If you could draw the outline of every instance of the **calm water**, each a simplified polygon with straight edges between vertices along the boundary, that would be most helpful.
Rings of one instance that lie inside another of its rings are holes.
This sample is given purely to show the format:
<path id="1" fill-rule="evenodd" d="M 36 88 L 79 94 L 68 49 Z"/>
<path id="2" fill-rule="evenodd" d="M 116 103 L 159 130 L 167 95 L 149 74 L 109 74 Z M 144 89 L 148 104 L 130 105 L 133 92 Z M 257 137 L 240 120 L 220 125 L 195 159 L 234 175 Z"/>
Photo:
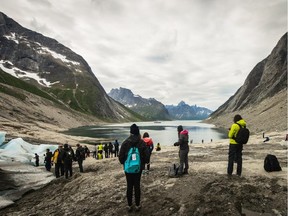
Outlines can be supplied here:
<path id="1" fill-rule="evenodd" d="M 140 129 L 140 133 L 148 132 L 150 136 L 153 140 L 155 145 L 158 141 L 161 145 L 171 145 L 178 140 L 177 131 L 177 126 L 181 124 L 185 130 L 186 128 L 189 132 L 189 140 L 193 140 L 193 143 L 201 143 L 203 139 L 205 143 L 210 143 L 212 138 L 213 141 L 225 138 L 227 138 L 227 133 L 218 129 L 214 127 L 214 125 L 202 123 L 199 121 L 194 121 L 189 120 L 185 121 L 173 121 L 151 122 L 136 122 Z M 66 134 L 91 137 L 108 139 L 112 141 L 116 139 L 121 143 L 129 136 L 130 129 L 131 123 L 123 123 L 119 124 L 111 124 L 103 126 L 87 126 L 76 128 L 74 128 L 64 132 Z"/>

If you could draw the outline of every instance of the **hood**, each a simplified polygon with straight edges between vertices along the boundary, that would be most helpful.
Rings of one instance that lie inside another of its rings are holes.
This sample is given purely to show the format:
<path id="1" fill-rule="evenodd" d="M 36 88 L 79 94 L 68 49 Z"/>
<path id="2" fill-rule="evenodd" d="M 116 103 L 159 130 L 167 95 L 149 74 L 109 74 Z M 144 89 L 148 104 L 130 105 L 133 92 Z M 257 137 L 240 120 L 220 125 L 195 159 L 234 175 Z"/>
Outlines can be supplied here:
<path id="1" fill-rule="evenodd" d="M 242 119 L 236 122 L 242 126 L 242 127 L 246 127 L 246 123 L 244 119 Z"/>
<path id="2" fill-rule="evenodd" d="M 188 130 L 184 129 L 186 130 L 181 131 L 180 134 L 187 135 L 188 135 Z"/>

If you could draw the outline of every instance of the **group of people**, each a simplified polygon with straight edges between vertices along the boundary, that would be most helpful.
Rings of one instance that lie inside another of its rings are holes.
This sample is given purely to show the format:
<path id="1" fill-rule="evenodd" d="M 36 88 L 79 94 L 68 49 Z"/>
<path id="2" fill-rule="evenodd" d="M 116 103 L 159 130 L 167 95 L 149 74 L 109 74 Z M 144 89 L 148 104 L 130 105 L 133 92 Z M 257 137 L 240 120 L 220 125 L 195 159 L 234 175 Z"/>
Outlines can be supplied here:
<path id="1" fill-rule="evenodd" d="M 89 152 L 87 152 L 87 148 L 83 147 L 79 144 L 76 145 L 76 152 L 74 152 L 73 148 L 67 144 L 63 144 L 65 145 L 59 145 L 57 149 L 56 149 L 53 154 L 50 150 L 51 149 L 46 149 L 46 152 L 44 160 L 45 167 L 47 171 L 51 171 L 51 167 L 55 164 L 55 170 L 54 170 L 56 178 L 58 178 L 65 175 L 65 178 L 68 179 L 68 176 L 72 176 L 73 172 L 72 167 L 73 161 L 77 161 L 78 163 L 80 172 L 83 172 L 83 162 L 85 158 L 89 156 Z"/>
<path id="2" fill-rule="evenodd" d="M 119 143 L 117 139 L 116 139 L 113 145 L 112 142 L 106 143 L 104 145 L 101 143 L 96 146 L 95 144 L 95 150 L 93 152 L 93 158 L 99 159 L 108 158 L 112 158 L 114 154 L 114 157 L 118 157 L 119 151 Z M 103 155 L 104 152 L 104 157 Z"/>
<path id="3" fill-rule="evenodd" d="M 153 142 L 146 131 L 143 135 L 143 138 L 141 138 L 139 127 L 135 124 L 132 124 L 130 128 L 130 136 L 122 143 L 119 154 L 119 159 L 120 163 L 124 165 L 127 158 L 128 153 L 131 147 L 136 147 L 138 148 L 141 160 L 141 170 L 137 173 L 131 173 L 125 172 L 126 179 L 127 185 L 126 194 L 128 206 L 127 208 L 130 213 L 134 209 L 132 208 L 133 200 L 133 192 L 134 190 L 135 204 L 135 210 L 138 211 L 141 209 L 141 205 L 140 201 L 141 197 L 141 192 L 140 183 L 142 171 L 145 170 L 145 165 L 147 165 L 147 170 L 151 169 L 150 168 L 150 159 L 153 149 Z M 233 123 L 228 132 L 229 142 L 228 163 L 227 174 L 230 178 L 233 172 L 233 166 L 235 162 L 237 165 L 236 175 L 241 176 L 242 172 L 242 157 L 243 143 L 237 143 L 235 140 L 237 134 L 240 130 L 241 127 L 246 127 L 246 121 L 238 114 L 234 116 Z M 179 174 L 182 175 L 188 174 L 189 165 L 188 161 L 189 145 L 188 146 L 189 138 L 188 131 L 183 129 L 182 125 L 177 126 L 178 141 L 174 143 L 174 146 L 179 146 L 179 153 L 180 165 L 178 171 Z"/>

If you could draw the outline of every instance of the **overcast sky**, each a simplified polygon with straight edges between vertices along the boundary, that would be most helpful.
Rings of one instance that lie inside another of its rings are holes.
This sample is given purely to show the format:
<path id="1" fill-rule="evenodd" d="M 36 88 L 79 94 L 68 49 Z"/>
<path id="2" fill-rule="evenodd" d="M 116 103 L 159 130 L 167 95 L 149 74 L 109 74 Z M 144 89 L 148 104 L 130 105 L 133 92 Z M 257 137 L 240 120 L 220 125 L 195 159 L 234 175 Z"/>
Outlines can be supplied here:
<path id="1" fill-rule="evenodd" d="M 131 89 L 133 93 L 146 98 L 154 98 L 166 105 L 172 104 L 176 105 L 182 100 L 191 105 L 195 104 L 215 110 L 221 105 L 242 86 L 247 76 L 256 64 L 268 56 L 280 38 L 287 30 L 287 0 L 282 0 L 1 0 L 0 10 L 23 26 L 53 38 L 70 48 L 85 59 L 91 67 L 94 73 L 107 93 L 113 88 L 121 87 Z"/>

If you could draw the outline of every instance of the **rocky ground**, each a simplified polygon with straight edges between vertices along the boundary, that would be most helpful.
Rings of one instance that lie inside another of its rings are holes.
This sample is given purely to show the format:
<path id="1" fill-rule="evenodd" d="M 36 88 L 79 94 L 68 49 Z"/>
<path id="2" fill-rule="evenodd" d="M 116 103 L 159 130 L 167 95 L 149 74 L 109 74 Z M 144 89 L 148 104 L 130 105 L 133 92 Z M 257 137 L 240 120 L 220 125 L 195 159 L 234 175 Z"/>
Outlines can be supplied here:
<path id="1" fill-rule="evenodd" d="M 0 211 L 0 215 L 14 216 L 29 215 L 137 215 L 228 215 L 287 215 L 287 144 L 284 140 L 284 133 L 269 133 L 270 139 L 269 143 L 263 143 L 262 134 L 252 136 L 243 151 L 243 174 L 241 178 L 234 176 L 230 179 L 226 176 L 228 140 L 222 140 L 218 142 L 207 144 L 194 144 L 190 145 L 189 161 L 190 165 L 189 174 L 178 178 L 168 178 L 168 169 L 173 162 L 178 162 L 177 147 L 163 147 L 160 152 L 153 152 L 150 173 L 142 176 L 141 184 L 142 188 L 142 208 L 140 212 L 128 213 L 126 209 L 126 182 L 122 167 L 117 158 L 98 160 L 87 158 L 84 163 L 85 173 L 79 173 L 78 167 L 74 163 L 74 175 L 69 179 L 60 178 L 53 180 L 43 188 L 28 193 L 14 204 Z M 263 161 L 267 153 L 275 154 L 278 158 L 283 170 L 279 172 L 267 173 L 263 168 Z"/>

